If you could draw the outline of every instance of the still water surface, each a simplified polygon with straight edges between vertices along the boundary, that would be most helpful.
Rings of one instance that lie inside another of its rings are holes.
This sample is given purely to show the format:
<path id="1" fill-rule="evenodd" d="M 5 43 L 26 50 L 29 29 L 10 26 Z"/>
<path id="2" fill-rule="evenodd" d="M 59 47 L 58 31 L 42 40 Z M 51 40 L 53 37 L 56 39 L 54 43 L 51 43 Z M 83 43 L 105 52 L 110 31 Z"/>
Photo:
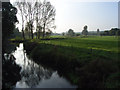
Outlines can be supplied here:
<path id="1" fill-rule="evenodd" d="M 16 61 L 16 65 L 17 64 L 21 67 L 22 67 L 20 74 L 21 76 L 21 80 L 16 83 L 15 88 L 77 88 L 77 86 L 71 84 L 66 78 L 59 75 L 58 72 L 51 69 L 46 68 L 41 65 L 36 63 L 31 59 L 27 56 L 25 49 L 24 51 L 23 43 L 20 43 L 16 50 L 14 50 L 16 51 L 12 53 L 16 59 L 15 63 Z"/>

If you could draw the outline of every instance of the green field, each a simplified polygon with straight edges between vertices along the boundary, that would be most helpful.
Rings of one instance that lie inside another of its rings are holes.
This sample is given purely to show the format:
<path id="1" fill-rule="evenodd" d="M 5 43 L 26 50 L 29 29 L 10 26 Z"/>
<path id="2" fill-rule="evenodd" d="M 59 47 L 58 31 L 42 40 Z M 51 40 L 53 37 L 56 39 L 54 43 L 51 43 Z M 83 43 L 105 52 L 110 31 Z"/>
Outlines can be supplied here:
<path id="1" fill-rule="evenodd" d="M 35 42 L 41 44 L 41 43 L 46 44 L 58 46 L 60 46 L 65 47 L 63 48 L 68 51 L 65 51 L 67 53 L 65 54 L 72 53 L 73 50 L 77 55 L 76 56 L 80 54 L 86 55 L 85 54 L 84 52 L 86 52 L 86 53 L 90 51 L 92 51 L 93 54 L 100 56 L 104 56 L 112 59 L 116 59 L 119 53 L 120 53 L 119 49 L 120 47 L 119 43 L 120 41 L 119 37 L 113 36 L 88 36 L 84 37 L 86 36 L 73 37 L 57 36 L 52 36 L 48 38 L 52 40 L 46 40 L 46 37 L 45 40 L 40 40 L 35 38 L 33 39 L 28 39 L 29 42 Z M 12 41 L 19 41 L 17 42 L 21 41 L 19 42 L 24 41 L 19 38 L 15 38 L 17 39 L 12 39 Z M 68 47 L 69 49 L 69 50 L 67 49 Z"/>
<path id="2" fill-rule="evenodd" d="M 74 51 L 77 55 L 82 54 L 83 54 L 83 57 L 85 54 L 84 52 L 86 52 L 86 53 L 92 50 L 92 53 L 95 55 L 107 57 L 112 59 L 116 59 L 118 55 L 119 51 L 119 46 L 118 41 L 119 43 L 119 37 L 113 36 L 91 36 L 83 37 L 85 36 L 75 37 L 70 37 L 56 36 L 52 36 L 49 38 L 57 38 L 59 39 L 47 40 L 40 40 L 36 39 L 38 40 L 34 39 L 30 41 L 32 42 L 43 43 L 52 45 L 61 46 L 68 48 L 68 47 L 72 49 L 72 50 L 71 50 L 64 51 L 68 53 L 66 54 L 71 53 L 73 52 L 71 51 Z M 83 51 L 83 53 L 81 52 Z"/>
<path id="3" fill-rule="evenodd" d="M 87 37 L 74 37 L 68 38 L 70 37 L 66 38 L 68 37 L 63 37 L 66 39 L 58 40 L 54 40 L 44 41 L 45 43 L 57 45 L 66 46 L 75 47 L 79 48 L 94 49 L 108 51 L 114 52 L 118 52 L 118 37 L 112 36 L 101 36 L 103 37 L 99 36 L 89 36 Z M 61 37 L 63 36 L 59 37 L 59 38 L 63 38 Z"/>
<path id="4" fill-rule="evenodd" d="M 87 52 L 92 51 L 93 54 L 100 55 L 114 59 L 117 57 L 120 52 L 119 50 L 120 46 L 119 44 L 120 40 L 119 37 L 113 36 L 86 36 L 72 37 L 56 36 L 52 36 L 48 38 L 52 40 L 46 40 L 46 37 L 45 40 L 40 40 L 35 38 L 33 39 L 28 39 L 29 42 L 35 42 L 41 44 L 41 43 L 46 44 L 58 46 L 63 46 L 65 49 L 68 48 L 72 49 L 70 50 L 67 49 L 67 54 L 70 53 L 72 53 L 72 51 L 77 52 L 80 54 L 84 54 L 79 50 L 85 51 Z M 18 41 L 22 40 L 18 38 L 16 39 L 11 39 L 14 40 Z"/>

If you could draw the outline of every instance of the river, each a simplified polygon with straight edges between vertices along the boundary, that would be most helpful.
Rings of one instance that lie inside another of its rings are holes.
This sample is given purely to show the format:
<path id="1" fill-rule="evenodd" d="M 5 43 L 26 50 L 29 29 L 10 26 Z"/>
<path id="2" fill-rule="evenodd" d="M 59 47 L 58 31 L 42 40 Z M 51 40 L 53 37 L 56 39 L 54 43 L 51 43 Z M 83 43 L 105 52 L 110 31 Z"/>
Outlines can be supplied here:
<path id="1" fill-rule="evenodd" d="M 30 58 L 29 57 L 26 53 L 25 49 L 24 51 L 23 43 L 20 43 L 19 45 L 13 53 L 12 51 L 12 53 L 16 59 L 15 62 L 15 63 L 21 67 L 20 76 L 21 74 L 21 80 L 16 82 L 15 88 L 74 88 L 74 89 L 78 87 L 76 85 L 72 85 L 69 80 L 68 80 L 64 77 L 58 74 L 58 71 L 52 70 L 51 68 L 47 68 L 41 65 L 34 62 L 35 61 Z"/>

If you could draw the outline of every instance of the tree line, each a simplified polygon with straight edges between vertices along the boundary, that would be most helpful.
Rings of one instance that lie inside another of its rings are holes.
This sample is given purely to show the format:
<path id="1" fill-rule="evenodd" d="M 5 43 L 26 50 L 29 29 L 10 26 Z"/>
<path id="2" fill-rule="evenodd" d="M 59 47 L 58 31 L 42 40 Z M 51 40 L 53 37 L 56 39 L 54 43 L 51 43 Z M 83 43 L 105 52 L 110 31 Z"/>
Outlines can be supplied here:
<path id="1" fill-rule="evenodd" d="M 39 39 L 41 38 L 39 37 L 43 37 L 43 38 L 47 35 L 51 34 L 52 31 L 50 30 L 55 29 L 55 25 L 54 25 L 56 10 L 54 7 L 49 1 L 45 0 L 42 2 L 39 0 L 34 0 L 31 2 L 30 2 L 26 0 L 19 0 L 17 1 L 16 1 L 15 5 L 16 7 L 20 12 L 21 19 L 22 23 L 21 28 L 22 26 L 22 31 L 21 29 L 22 33 L 23 39 L 25 39 L 25 35 L 26 35 L 30 36 L 28 37 L 32 39 L 34 38 L 34 31 L 32 30 L 35 30 L 36 38 Z"/>
<path id="2" fill-rule="evenodd" d="M 111 30 L 107 30 L 101 33 L 100 35 L 103 36 L 120 36 L 120 29 L 116 28 L 112 28 Z"/>
<path id="3" fill-rule="evenodd" d="M 91 35 L 104 36 L 120 36 L 120 29 L 116 28 L 112 28 L 111 30 L 100 31 L 98 28 L 96 31 L 90 31 L 86 30 L 88 29 L 88 27 L 86 24 L 83 28 L 82 32 L 80 33 L 75 33 L 74 30 L 70 29 L 69 29 L 67 33 L 64 33 L 63 31 L 62 35 L 65 36 L 63 35 L 72 36 L 76 36 L 85 35 L 83 36 Z"/>

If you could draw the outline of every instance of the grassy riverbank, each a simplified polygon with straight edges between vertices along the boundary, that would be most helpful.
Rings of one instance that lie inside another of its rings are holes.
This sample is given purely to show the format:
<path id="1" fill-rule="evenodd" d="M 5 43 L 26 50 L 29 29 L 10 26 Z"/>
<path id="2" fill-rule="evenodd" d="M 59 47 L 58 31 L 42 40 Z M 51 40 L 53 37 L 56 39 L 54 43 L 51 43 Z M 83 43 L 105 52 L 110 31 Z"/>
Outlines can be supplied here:
<path id="1" fill-rule="evenodd" d="M 81 36 L 83 37 L 53 37 L 49 39 L 36 40 L 36 39 L 26 41 L 24 44 L 24 46 L 27 52 L 33 59 L 35 61 L 38 63 L 42 63 L 46 65 L 54 68 L 58 70 L 63 73 L 64 73 L 65 76 L 70 79 L 72 83 L 76 84 L 80 87 L 108 87 L 106 88 L 120 87 L 119 69 L 120 63 L 118 60 L 119 49 L 118 42 L 118 37 L 110 36 L 101 36 L 103 37 L 97 36 L 91 36 L 85 37 Z"/>

